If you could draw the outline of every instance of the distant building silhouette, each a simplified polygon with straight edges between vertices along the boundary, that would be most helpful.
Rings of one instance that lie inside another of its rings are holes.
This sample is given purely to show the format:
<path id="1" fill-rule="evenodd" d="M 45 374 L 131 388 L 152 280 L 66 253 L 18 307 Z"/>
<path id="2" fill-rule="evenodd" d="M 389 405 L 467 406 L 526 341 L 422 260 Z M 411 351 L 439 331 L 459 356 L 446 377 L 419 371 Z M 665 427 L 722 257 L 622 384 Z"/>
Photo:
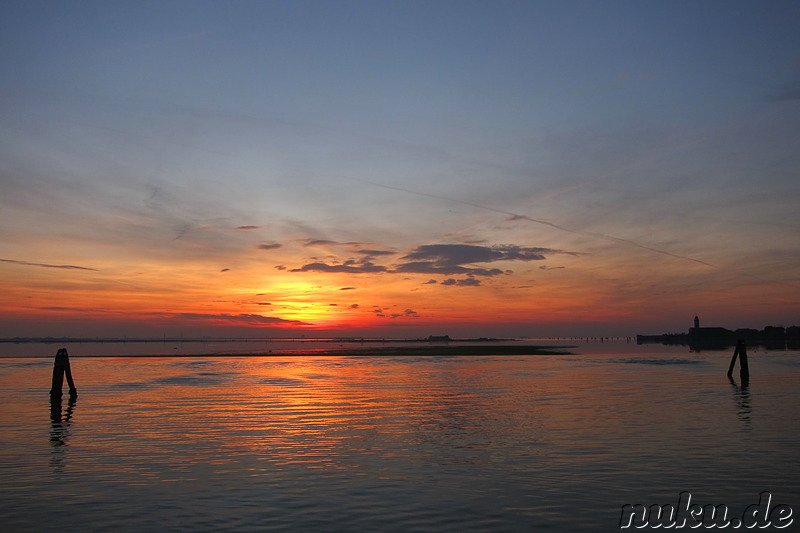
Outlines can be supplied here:
<path id="1" fill-rule="evenodd" d="M 738 340 L 743 340 L 750 344 L 760 344 L 773 349 L 800 348 L 800 327 L 796 326 L 787 327 L 777 326 L 767 326 L 762 330 L 747 328 L 741 328 L 734 331 L 721 327 L 700 327 L 699 316 L 694 316 L 694 326 L 686 333 L 667 333 L 659 335 L 637 335 L 637 344 L 656 342 L 671 345 L 677 344 L 687 345 L 692 349 L 722 349 L 726 347 L 735 345 Z"/>

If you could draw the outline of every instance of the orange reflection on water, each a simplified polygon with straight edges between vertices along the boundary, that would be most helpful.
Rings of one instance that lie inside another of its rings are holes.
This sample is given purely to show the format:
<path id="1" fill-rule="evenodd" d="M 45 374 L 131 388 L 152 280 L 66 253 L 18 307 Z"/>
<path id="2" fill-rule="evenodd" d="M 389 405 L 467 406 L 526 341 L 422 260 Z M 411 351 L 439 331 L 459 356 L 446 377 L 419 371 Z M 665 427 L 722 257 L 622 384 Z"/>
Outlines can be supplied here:
<path id="1" fill-rule="evenodd" d="M 452 464 L 489 464 L 510 453 L 552 468 L 552 464 L 593 465 L 594 470 L 624 449 L 643 445 L 658 449 L 669 444 L 664 439 L 702 426 L 707 430 L 740 422 L 733 407 L 725 417 L 712 407 L 718 398 L 693 392 L 675 396 L 676 384 L 705 378 L 704 367 L 688 364 L 660 365 L 655 373 L 646 365 L 617 363 L 614 356 L 444 357 L 293 357 L 137 358 L 75 358 L 71 363 L 81 398 L 69 421 L 68 448 L 81 448 L 77 456 L 62 452 L 61 467 L 87 469 L 131 483 L 176 482 L 203 479 L 230 472 L 270 475 L 288 468 L 330 471 L 344 469 L 384 476 L 398 461 L 416 468 Z M 663 424 L 672 431 L 653 432 L 653 401 L 664 405 Z M 730 403 L 729 389 L 721 388 L 722 402 Z M 45 365 L 39 371 L 46 384 L 49 370 Z"/>

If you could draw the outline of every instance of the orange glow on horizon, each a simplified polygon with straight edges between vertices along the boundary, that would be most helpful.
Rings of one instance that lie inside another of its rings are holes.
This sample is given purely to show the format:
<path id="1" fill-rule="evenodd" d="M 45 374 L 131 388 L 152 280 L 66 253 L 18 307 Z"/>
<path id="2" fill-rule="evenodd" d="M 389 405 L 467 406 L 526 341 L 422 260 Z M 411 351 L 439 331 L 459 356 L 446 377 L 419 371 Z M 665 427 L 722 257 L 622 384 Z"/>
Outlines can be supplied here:
<path id="1" fill-rule="evenodd" d="M 719 284 L 707 282 L 709 274 L 707 267 L 664 262 L 653 265 L 645 257 L 641 263 L 595 258 L 591 268 L 542 269 L 531 266 L 511 274 L 513 264 L 501 275 L 472 278 L 478 283 L 469 286 L 445 285 L 446 276 L 389 273 L 301 272 L 243 260 L 235 268 L 221 269 L 211 260 L 171 263 L 166 259 L 132 266 L 125 260 L 107 256 L 94 271 L 50 269 L 3 263 L 4 280 L 0 294 L 1 313 L 6 323 L 20 323 L 42 336 L 75 332 L 101 337 L 109 330 L 155 331 L 157 335 L 188 331 L 201 335 L 237 328 L 235 335 L 272 335 L 271 331 L 334 331 L 341 335 L 406 337 L 463 332 L 458 335 L 494 336 L 496 331 L 525 335 L 534 325 L 540 332 L 582 323 L 639 333 L 626 329 L 630 323 L 654 323 L 664 316 L 708 315 L 714 306 L 735 309 L 735 302 L 745 296 L 755 301 L 764 294 L 762 285 L 739 286 L 735 292 L 719 290 Z M 653 295 L 647 281 L 635 277 L 642 264 L 647 264 L 650 275 L 660 277 L 660 292 Z M 679 290 L 688 280 L 696 285 L 692 295 Z M 3 336 L 16 336 L 19 329 L 11 325 Z M 286 255 L 292 264 L 301 264 L 305 259 Z M 767 324 L 746 323 L 729 325 L 763 327 Z M 570 266 L 574 258 L 566 258 L 561 263 Z M 715 322 L 728 325 L 724 317 Z"/>

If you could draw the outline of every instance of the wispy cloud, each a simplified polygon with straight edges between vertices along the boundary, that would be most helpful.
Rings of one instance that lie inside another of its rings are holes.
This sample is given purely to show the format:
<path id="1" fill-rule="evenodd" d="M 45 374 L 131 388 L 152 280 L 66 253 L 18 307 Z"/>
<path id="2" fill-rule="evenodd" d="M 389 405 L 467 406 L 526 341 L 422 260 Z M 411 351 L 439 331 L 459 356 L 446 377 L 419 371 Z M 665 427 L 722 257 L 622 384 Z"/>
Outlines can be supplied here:
<path id="1" fill-rule="evenodd" d="M 562 231 L 570 233 L 619 243 L 650 251 L 656 253 L 709 266 L 713 266 L 708 263 L 698 259 L 673 253 L 665 250 L 645 245 L 635 241 L 614 236 L 609 234 L 571 229 L 549 221 L 535 218 L 501 209 L 438 195 L 416 191 L 404 188 L 371 182 L 366 182 L 375 186 L 403 192 L 416 195 L 438 199 L 465 205 L 479 209 L 502 214 L 509 216 L 513 220 L 523 220 L 550 227 Z"/>
<path id="2" fill-rule="evenodd" d="M 309 325 L 308 323 L 297 320 L 289 320 L 276 317 L 271 317 L 254 314 L 243 314 L 233 315 L 224 313 L 220 314 L 186 313 L 165 314 L 172 317 L 181 319 L 214 320 L 219 320 L 228 322 L 243 323 L 254 325 L 265 326 Z"/>
<path id="3" fill-rule="evenodd" d="M 93 271 L 98 271 L 98 269 L 87 267 L 72 265 L 60 265 L 52 264 L 36 263 L 16 260 L 4 259 L 0 259 L 1 262 L 16 264 L 27 266 L 31 266 L 48 268 L 61 269 L 67 269 Z"/>
<path id="4" fill-rule="evenodd" d="M 282 247 L 282 244 L 276 243 L 264 243 L 266 244 L 261 244 L 256 248 L 263 250 L 271 250 L 278 249 Z"/>

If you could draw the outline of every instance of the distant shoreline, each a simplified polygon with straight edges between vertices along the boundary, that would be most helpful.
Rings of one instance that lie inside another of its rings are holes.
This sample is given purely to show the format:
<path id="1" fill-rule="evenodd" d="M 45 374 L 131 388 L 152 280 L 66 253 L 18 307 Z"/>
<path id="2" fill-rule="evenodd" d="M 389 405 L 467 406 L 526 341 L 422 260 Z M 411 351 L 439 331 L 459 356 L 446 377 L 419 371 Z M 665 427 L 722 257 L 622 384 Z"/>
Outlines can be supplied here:
<path id="1" fill-rule="evenodd" d="M 11 338 L 0 338 L 0 343 L 12 343 L 16 344 L 29 343 L 54 344 L 59 343 L 200 343 L 248 342 L 257 343 L 280 342 L 296 342 L 300 343 L 309 342 L 332 343 L 428 343 L 437 344 L 478 342 L 482 343 L 497 342 L 514 342 L 518 340 L 514 338 L 491 338 L 487 337 L 473 338 L 449 338 L 445 340 L 426 338 L 405 339 L 387 338 L 355 338 L 351 337 L 311 338 L 218 338 L 211 337 L 199 338 L 166 337 L 162 338 L 112 338 L 64 337 L 15 337 Z"/>
<path id="2" fill-rule="evenodd" d="M 423 346 L 389 346 L 362 348 L 344 348 L 290 351 L 263 351 L 248 353 L 235 352 L 229 353 L 193 353 L 179 354 L 175 353 L 147 354 L 117 354 L 71 355 L 71 358 L 118 358 L 122 357 L 135 358 L 170 358 L 235 357 L 410 357 L 433 356 L 505 356 L 572 355 L 566 350 L 575 346 L 510 345 L 498 344 L 462 345 L 452 345 L 442 344 Z M 53 356 L 25 356 L 17 358 L 34 359 L 48 359 Z"/>

